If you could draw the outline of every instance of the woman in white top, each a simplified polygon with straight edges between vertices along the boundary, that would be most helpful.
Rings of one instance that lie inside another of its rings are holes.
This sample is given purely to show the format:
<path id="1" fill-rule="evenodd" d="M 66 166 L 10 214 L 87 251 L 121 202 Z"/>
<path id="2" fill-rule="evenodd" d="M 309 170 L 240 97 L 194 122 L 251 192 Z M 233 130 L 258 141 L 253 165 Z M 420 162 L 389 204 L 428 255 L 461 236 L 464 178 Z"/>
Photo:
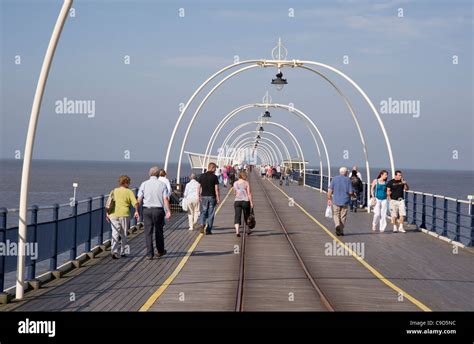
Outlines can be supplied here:
<path id="1" fill-rule="evenodd" d="M 165 176 L 167 175 L 165 170 L 163 169 L 160 170 L 160 171 L 158 180 L 164 182 L 166 185 L 168 193 L 167 195 L 169 201 L 170 196 L 172 192 L 172 190 L 171 185 L 169 179 Z"/>
<path id="2" fill-rule="evenodd" d="M 190 181 L 186 184 L 184 193 L 183 197 L 186 199 L 187 205 L 188 218 L 189 226 L 189 230 L 192 231 L 198 220 L 200 214 L 200 210 L 199 193 L 200 183 L 196 181 L 195 173 L 190 175 Z"/>
<path id="3" fill-rule="evenodd" d="M 239 179 L 235 182 L 233 186 L 235 194 L 234 207 L 235 210 L 234 223 L 237 237 L 240 237 L 240 232 L 239 230 L 241 221 L 241 217 L 242 211 L 244 214 L 244 220 L 246 224 L 248 218 L 250 214 L 250 211 L 253 207 L 253 200 L 249 182 L 247 180 L 247 173 L 243 171 L 239 173 Z M 247 235 L 252 232 L 248 229 Z"/>

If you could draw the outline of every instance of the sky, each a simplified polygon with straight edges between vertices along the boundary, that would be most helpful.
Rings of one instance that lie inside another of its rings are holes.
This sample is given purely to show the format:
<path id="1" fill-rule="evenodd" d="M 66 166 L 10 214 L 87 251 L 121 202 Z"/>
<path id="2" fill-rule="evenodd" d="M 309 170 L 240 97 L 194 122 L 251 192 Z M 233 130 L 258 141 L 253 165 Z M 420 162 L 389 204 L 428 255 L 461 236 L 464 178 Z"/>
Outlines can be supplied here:
<path id="1" fill-rule="evenodd" d="M 471 0 L 305 1 L 224 0 L 180 1 L 122 1 L 76 0 L 66 23 L 56 52 L 43 99 L 34 150 L 34 159 L 164 161 L 167 146 L 181 107 L 201 83 L 218 70 L 239 60 L 273 58 L 271 53 L 280 37 L 288 52 L 288 59 L 310 60 L 328 64 L 348 75 L 364 90 L 380 113 L 391 143 L 396 167 L 407 168 L 474 170 L 473 64 L 473 4 Z M 288 84 L 279 92 L 270 83 L 277 70 L 258 67 L 233 77 L 215 92 L 204 105 L 191 130 L 185 149 L 203 153 L 214 128 L 225 115 L 240 105 L 261 102 L 267 90 L 275 103 L 292 104 L 311 118 L 323 135 L 333 166 L 365 165 L 359 134 L 350 113 L 338 93 L 321 77 L 301 68 L 282 68 Z M 0 158 L 10 159 L 22 156 L 35 88 L 46 50 L 62 1 L 0 0 Z M 389 167 L 387 149 L 378 121 L 359 93 L 345 80 L 334 72 L 318 68 L 346 94 L 358 117 L 367 145 L 371 166 Z M 308 128 L 294 113 L 282 110 L 271 110 L 272 120 L 286 126 L 297 138 L 310 165 L 319 165 L 319 157 Z M 206 88 L 185 114 L 169 159 L 176 162 L 186 128 L 200 101 L 217 82 Z M 225 137 L 237 124 L 258 119 L 262 110 L 250 109 L 239 114 L 225 126 L 217 141 L 220 145 Z M 75 109 L 70 113 L 61 108 L 65 98 L 70 101 L 86 101 L 94 111 Z M 292 155 L 297 155 L 286 131 L 266 125 L 266 128 L 282 138 Z M 396 109 L 396 104 L 411 104 L 414 108 Z M 256 126 L 250 125 L 237 132 L 253 131 Z"/>

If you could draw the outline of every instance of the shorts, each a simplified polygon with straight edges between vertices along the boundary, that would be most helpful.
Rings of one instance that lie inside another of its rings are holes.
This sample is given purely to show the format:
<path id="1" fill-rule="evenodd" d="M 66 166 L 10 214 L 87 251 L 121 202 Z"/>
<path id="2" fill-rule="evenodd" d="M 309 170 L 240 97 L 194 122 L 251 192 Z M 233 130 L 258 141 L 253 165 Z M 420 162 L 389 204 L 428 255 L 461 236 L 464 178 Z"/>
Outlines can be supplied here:
<path id="1" fill-rule="evenodd" d="M 405 204 L 405 200 L 390 200 L 390 209 L 391 217 L 394 218 L 402 217 L 406 217 L 406 211 Z"/>

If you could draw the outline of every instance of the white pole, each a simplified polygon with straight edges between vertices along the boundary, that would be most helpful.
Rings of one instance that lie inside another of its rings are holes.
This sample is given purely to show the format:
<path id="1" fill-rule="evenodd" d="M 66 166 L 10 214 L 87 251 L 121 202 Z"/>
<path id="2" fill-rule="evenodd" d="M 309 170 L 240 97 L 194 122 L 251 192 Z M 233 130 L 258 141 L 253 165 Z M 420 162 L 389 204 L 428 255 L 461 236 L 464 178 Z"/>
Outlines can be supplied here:
<path id="1" fill-rule="evenodd" d="M 18 247 L 16 294 L 16 299 L 23 299 L 24 293 L 25 254 L 25 250 L 27 231 L 27 215 L 28 193 L 30 168 L 36 131 L 38 118 L 45 87 L 53 57 L 63 28 L 73 1 L 74 0 L 64 0 L 63 4 L 51 37 L 45 56 L 41 70 L 33 102 L 27 134 L 23 164 L 21 184 L 19 212 Z"/>

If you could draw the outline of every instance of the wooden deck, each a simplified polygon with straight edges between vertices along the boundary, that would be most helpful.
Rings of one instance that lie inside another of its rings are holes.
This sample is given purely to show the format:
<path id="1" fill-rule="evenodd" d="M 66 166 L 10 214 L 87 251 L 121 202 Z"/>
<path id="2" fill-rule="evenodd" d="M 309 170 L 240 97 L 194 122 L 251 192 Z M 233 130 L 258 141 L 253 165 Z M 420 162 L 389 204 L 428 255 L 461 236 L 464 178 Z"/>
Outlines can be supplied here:
<path id="1" fill-rule="evenodd" d="M 455 254 L 451 245 L 422 233 L 413 231 L 394 234 L 389 231 L 383 234 L 371 233 L 371 216 L 364 212 L 349 215 L 344 237 L 335 237 L 332 222 L 324 217 L 326 196 L 311 188 L 294 185 L 281 187 L 269 180 L 257 180 L 258 176 L 253 173 L 250 178 L 254 196 L 257 226 L 247 240 L 245 259 L 246 263 L 243 298 L 245 311 L 321 311 L 325 310 L 290 247 L 262 189 L 265 189 L 311 275 L 337 311 L 417 311 L 429 309 L 436 310 L 474 310 L 474 254 L 468 250 L 461 249 Z M 240 239 L 235 236 L 233 225 L 233 196 L 229 195 L 216 215 L 214 235 L 200 236 L 197 231 L 188 232 L 186 217 L 176 215 L 165 231 L 168 254 L 159 260 L 148 261 L 144 259 L 145 249 L 143 234 L 139 233 L 130 242 L 132 255 L 124 259 L 112 260 L 106 252 L 58 280 L 52 281 L 38 290 L 26 294 L 25 300 L 0 307 L 2 311 L 194 311 L 234 311 L 237 289 L 240 253 Z M 347 244 L 360 244 L 363 249 L 363 259 L 327 250 L 329 245 L 334 246 L 338 239 Z M 296 204 L 289 202 L 288 197 L 293 198 Z M 222 189 L 223 196 L 229 189 Z"/>

